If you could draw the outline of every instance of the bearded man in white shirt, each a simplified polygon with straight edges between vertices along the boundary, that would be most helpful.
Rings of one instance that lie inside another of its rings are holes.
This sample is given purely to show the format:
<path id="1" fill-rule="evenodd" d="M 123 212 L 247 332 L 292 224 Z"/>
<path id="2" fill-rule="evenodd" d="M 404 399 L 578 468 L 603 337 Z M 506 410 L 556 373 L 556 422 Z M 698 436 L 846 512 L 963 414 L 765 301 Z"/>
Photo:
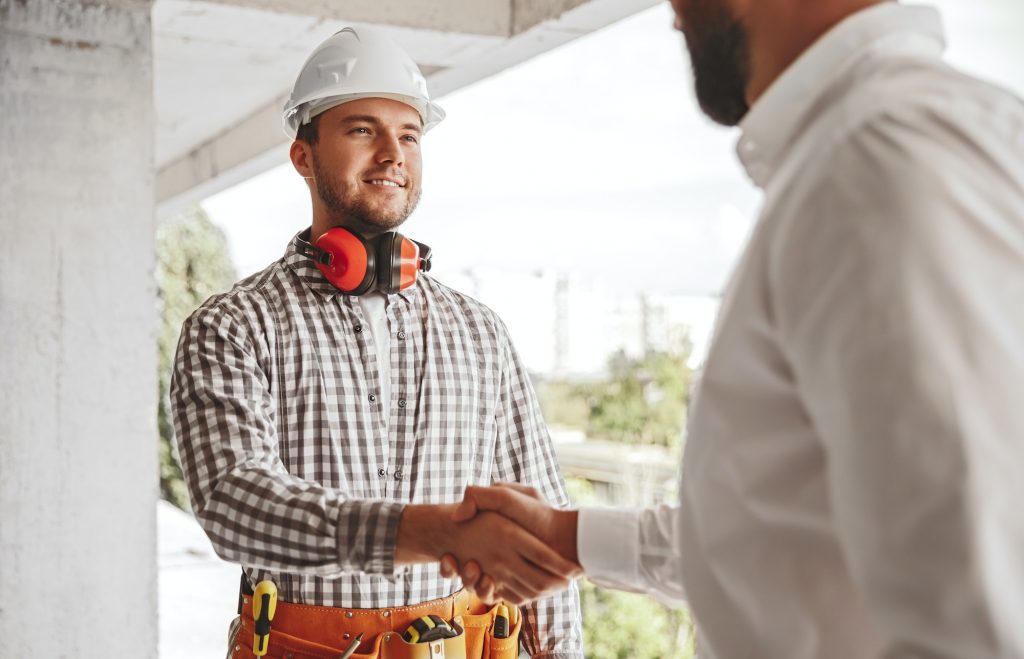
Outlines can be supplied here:
<path id="1" fill-rule="evenodd" d="M 1024 118 L 1024 106 L 1012 95 L 956 71 L 941 61 L 944 40 L 940 18 L 933 9 L 875 0 L 671 0 L 691 54 L 700 106 L 716 122 L 742 127 L 738 156 L 765 196 L 763 212 L 724 297 L 712 345 L 691 412 L 679 508 L 556 511 L 520 487 L 471 488 L 457 517 L 468 518 L 477 510 L 498 510 L 526 527 L 583 567 L 595 582 L 689 604 L 695 612 L 703 657 L 738 658 L 1023 657 L 1024 649 L 1024 434 Z M 482 565 L 461 565 L 462 577 L 486 597 L 504 592 Z"/>

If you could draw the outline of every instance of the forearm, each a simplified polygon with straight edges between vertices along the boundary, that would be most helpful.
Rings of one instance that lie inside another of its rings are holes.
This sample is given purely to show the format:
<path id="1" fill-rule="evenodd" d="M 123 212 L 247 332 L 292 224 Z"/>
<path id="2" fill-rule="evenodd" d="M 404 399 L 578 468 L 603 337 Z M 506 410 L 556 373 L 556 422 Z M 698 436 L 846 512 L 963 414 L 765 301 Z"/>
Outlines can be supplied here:
<path id="1" fill-rule="evenodd" d="M 681 605 L 685 595 L 682 584 L 682 558 L 678 546 L 680 512 L 678 508 L 663 506 L 656 508 L 638 510 L 603 508 L 584 508 L 578 515 L 578 536 L 579 560 L 587 575 L 593 582 L 608 588 L 647 594 L 669 605 Z"/>
<path id="2" fill-rule="evenodd" d="M 393 573 L 398 524 L 403 505 L 395 502 L 349 499 L 341 492 L 267 468 L 238 468 L 218 479 L 204 505 L 195 511 L 219 556 L 227 560 L 275 571 L 329 577 L 348 572 L 360 572 L 386 575 Z"/>
<path id="3" fill-rule="evenodd" d="M 445 553 L 455 553 L 454 540 L 458 532 L 457 525 L 451 519 L 455 505 L 433 505 L 411 504 L 405 507 L 400 517 L 395 548 L 395 564 L 400 565 L 435 562 Z"/>

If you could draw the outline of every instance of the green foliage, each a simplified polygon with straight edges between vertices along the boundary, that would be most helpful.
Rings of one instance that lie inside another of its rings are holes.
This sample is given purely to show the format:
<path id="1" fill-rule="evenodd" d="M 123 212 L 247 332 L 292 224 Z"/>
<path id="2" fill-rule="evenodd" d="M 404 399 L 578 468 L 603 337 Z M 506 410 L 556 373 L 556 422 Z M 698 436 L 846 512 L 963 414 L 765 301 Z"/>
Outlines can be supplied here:
<path id="1" fill-rule="evenodd" d="M 584 641 L 587 659 L 690 659 L 695 656 L 690 616 L 685 610 L 669 608 L 644 595 L 603 589 L 584 579 L 580 582 L 581 605 L 584 616 Z"/>
<path id="2" fill-rule="evenodd" d="M 653 351 L 639 359 L 629 357 L 620 351 L 609 359 L 609 381 L 578 386 L 577 394 L 587 402 L 589 410 L 587 430 L 589 436 L 631 444 L 651 444 L 674 448 L 679 446 L 683 435 L 691 373 L 686 365 L 689 349 L 683 351 L 663 352 Z"/>
<path id="3" fill-rule="evenodd" d="M 180 468 L 173 449 L 173 430 L 170 415 L 168 394 L 171 368 L 182 324 L 189 314 L 210 296 L 228 290 L 237 277 L 229 256 L 227 241 L 222 231 L 214 225 L 200 208 L 196 207 L 174 220 L 159 224 L 157 231 L 157 263 L 156 274 L 161 304 L 161 325 L 158 348 L 159 354 L 159 394 L 158 425 L 160 437 L 160 480 L 162 497 L 184 509 L 188 510 L 188 500 Z"/>
<path id="4" fill-rule="evenodd" d="M 579 391 L 579 385 L 557 380 L 537 380 L 535 386 L 544 418 L 549 425 L 553 426 L 583 429 L 587 427 L 590 414 L 590 410 L 587 400 Z"/>

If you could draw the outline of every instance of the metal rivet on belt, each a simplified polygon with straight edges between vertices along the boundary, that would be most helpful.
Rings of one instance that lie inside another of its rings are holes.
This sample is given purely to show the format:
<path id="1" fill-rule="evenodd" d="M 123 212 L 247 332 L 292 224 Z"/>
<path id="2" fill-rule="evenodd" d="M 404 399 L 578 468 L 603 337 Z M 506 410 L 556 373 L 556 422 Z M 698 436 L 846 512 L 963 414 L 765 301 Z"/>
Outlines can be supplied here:
<path id="1" fill-rule="evenodd" d="M 349 639 L 351 635 L 348 633 L 344 633 L 343 635 L 343 639 L 345 640 Z"/>
<path id="2" fill-rule="evenodd" d="M 390 611 L 384 611 L 382 614 L 383 618 L 384 616 L 385 618 L 390 616 Z"/>
<path id="3" fill-rule="evenodd" d="M 391 640 L 391 635 L 390 633 L 384 636 L 386 637 L 384 638 L 385 642 L 390 642 Z"/>
<path id="4" fill-rule="evenodd" d="M 349 611 L 345 613 L 345 617 L 347 618 L 351 618 L 353 617 L 353 613 Z"/>

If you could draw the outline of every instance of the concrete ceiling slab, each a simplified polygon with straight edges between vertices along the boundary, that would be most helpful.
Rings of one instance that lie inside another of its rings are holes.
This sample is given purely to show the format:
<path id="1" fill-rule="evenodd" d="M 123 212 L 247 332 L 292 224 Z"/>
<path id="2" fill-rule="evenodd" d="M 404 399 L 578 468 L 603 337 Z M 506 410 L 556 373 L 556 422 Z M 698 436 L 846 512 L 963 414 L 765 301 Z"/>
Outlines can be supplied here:
<path id="1" fill-rule="evenodd" d="M 659 0 L 355 0 L 340 3 L 322 0 L 157 0 L 153 8 L 155 100 L 158 119 L 155 150 L 158 210 L 163 217 L 286 160 L 286 139 L 280 128 L 280 110 L 294 77 L 312 48 L 345 25 L 373 24 L 386 30 L 420 65 L 436 98 L 656 4 Z"/>

